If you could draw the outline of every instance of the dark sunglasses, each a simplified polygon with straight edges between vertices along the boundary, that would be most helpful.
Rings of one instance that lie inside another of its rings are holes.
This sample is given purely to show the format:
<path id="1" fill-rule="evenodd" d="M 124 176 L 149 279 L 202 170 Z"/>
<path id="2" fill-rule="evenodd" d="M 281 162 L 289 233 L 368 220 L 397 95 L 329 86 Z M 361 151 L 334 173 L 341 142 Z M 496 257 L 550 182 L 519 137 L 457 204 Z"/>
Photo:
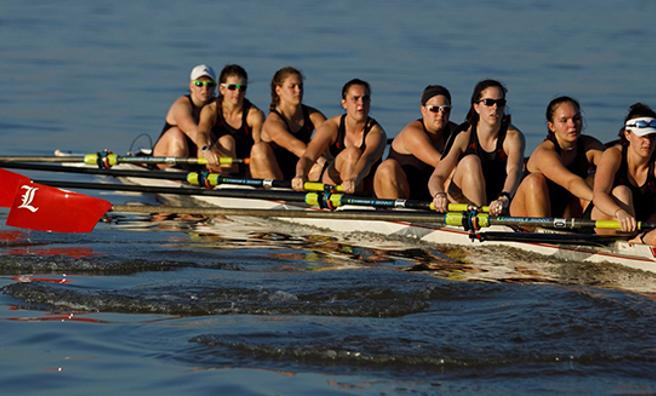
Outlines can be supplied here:
<path id="1" fill-rule="evenodd" d="M 244 92 L 242 91 L 246 91 L 247 87 L 247 85 L 243 84 L 232 84 L 222 83 L 221 86 L 231 91 L 238 90 Z"/>
<path id="2" fill-rule="evenodd" d="M 498 99 L 484 98 L 486 99 L 481 99 L 477 102 L 482 103 L 486 106 L 491 107 L 496 104 L 499 107 L 505 107 L 505 106 L 507 102 L 505 98 Z"/>
<path id="3" fill-rule="evenodd" d="M 627 123 L 626 122 L 625 127 L 634 128 L 646 128 L 650 127 L 652 128 L 656 128 L 656 119 L 653 119 L 648 121 L 644 120 L 637 120 L 632 123 Z"/>
<path id="4" fill-rule="evenodd" d="M 430 112 L 437 113 L 441 112 L 444 113 L 449 113 L 451 109 L 451 105 L 429 105 L 424 107 Z"/>
<path id="5" fill-rule="evenodd" d="M 213 88 L 217 86 L 216 82 L 209 80 L 211 81 L 208 81 L 194 80 L 193 83 L 196 87 L 204 87 L 202 86 Z"/>

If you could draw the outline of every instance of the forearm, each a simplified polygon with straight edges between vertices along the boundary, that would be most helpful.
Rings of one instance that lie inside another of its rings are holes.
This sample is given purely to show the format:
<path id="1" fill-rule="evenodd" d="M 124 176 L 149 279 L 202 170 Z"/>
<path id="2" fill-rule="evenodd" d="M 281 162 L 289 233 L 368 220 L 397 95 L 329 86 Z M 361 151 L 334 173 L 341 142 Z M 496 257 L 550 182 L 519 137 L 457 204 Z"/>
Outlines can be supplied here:
<path id="1" fill-rule="evenodd" d="M 314 161 L 304 155 L 303 156 L 302 155 L 297 163 L 296 170 L 296 177 L 305 179 L 310 168 L 314 162 Z"/>
<path id="2" fill-rule="evenodd" d="M 521 181 L 523 173 L 523 169 L 520 167 L 512 167 L 507 170 L 507 176 L 505 181 L 503 187 L 502 191 L 508 193 L 512 197 L 515 193 Z M 488 197 L 488 200 L 492 200 L 496 199 L 496 197 Z"/>
<path id="3" fill-rule="evenodd" d="M 595 193 L 593 202 L 596 208 L 610 218 L 615 218 L 618 211 L 623 208 L 607 193 Z"/>
<path id="4" fill-rule="evenodd" d="M 590 201 L 593 199 L 593 192 L 589 185 L 587 184 L 585 180 L 580 178 L 577 178 L 572 180 L 563 187 L 568 191 L 578 198 L 583 200 Z"/>

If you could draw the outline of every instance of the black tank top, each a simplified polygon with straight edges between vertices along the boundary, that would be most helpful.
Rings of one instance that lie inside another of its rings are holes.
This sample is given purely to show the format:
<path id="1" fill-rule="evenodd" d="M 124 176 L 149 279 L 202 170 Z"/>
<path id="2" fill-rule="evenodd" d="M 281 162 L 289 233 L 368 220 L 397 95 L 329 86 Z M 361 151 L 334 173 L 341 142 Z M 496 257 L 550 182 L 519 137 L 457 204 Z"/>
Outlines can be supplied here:
<path id="1" fill-rule="evenodd" d="M 636 219 L 643 221 L 647 219 L 650 215 L 656 211 L 656 178 L 654 175 L 654 169 L 656 161 L 656 150 L 652 155 L 649 161 L 648 175 L 646 180 L 642 186 L 637 186 L 632 183 L 628 176 L 628 164 L 627 155 L 628 145 L 622 144 L 622 156 L 620 166 L 614 177 L 613 187 L 620 185 L 625 185 L 631 190 L 633 198 L 635 211 L 636 215 Z"/>
<path id="2" fill-rule="evenodd" d="M 272 142 L 272 148 L 279 166 L 283 174 L 283 179 L 290 180 L 295 176 L 296 170 L 296 165 L 299 159 L 294 153 L 280 146 L 274 142 Z M 301 105 L 303 116 L 303 126 L 297 131 L 293 131 L 288 121 L 281 113 L 274 109 L 270 111 L 276 114 L 285 122 L 286 130 L 296 138 L 307 145 L 310 141 L 315 128 L 310 117 L 310 112 L 308 107 L 304 105 Z"/>
<path id="3" fill-rule="evenodd" d="M 251 129 L 247 123 L 247 119 L 249 111 L 253 104 L 245 98 L 244 100 L 242 112 L 241 126 L 236 129 L 229 125 L 224 118 L 222 112 L 221 98 L 216 98 L 216 107 L 217 115 L 216 120 L 211 132 L 213 142 L 225 135 L 230 135 L 234 138 L 237 158 L 246 158 L 250 157 L 250 152 L 254 142 Z"/>
<path id="4" fill-rule="evenodd" d="M 480 144 L 477 133 L 477 124 L 471 125 L 470 139 L 466 149 L 461 158 L 471 154 L 478 156 L 480 159 L 484 177 L 486 184 L 486 198 L 489 202 L 497 198 L 502 191 L 507 175 L 506 169 L 508 156 L 503 149 L 503 144 L 505 140 L 510 122 L 508 117 L 504 117 L 498 133 L 496 147 L 492 152 L 488 152 L 483 149 Z"/>
<path id="5" fill-rule="evenodd" d="M 343 114 L 340 119 L 338 130 L 338 135 L 336 141 L 329 147 L 329 151 L 334 159 L 342 151 L 345 149 L 345 138 L 346 130 L 344 121 L 347 114 Z M 364 151 L 366 147 L 366 137 L 373 127 L 378 124 L 376 120 L 370 117 L 369 116 L 365 123 L 362 139 L 359 149 L 362 151 Z"/>
<path id="6" fill-rule="evenodd" d="M 583 135 L 577 139 L 576 148 L 576 155 L 573 161 L 564 167 L 574 174 L 584 179 L 593 171 L 595 165 L 588 161 L 586 154 L 586 142 L 593 138 Z M 563 187 L 548 179 L 547 182 L 551 207 L 551 216 L 558 217 L 563 215 L 567 206 L 573 198 L 573 194 Z M 553 133 L 549 133 L 544 141 L 549 141 L 553 143 L 555 148 L 555 152 L 560 155 L 562 151 Z"/>
<path id="7" fill-rule="evenodd" d="M 564 167 L 579 177 L 586 178 L 589 174 L 594 165 L 589 162 L 586 155 L 585 143 L 590 138 L 582 134 L 577 140 L 576 147 L 576 155 L 574 160 L 568 165 Z M 553 143 L 555 148 L 555 152 L 559 155 L 561 154 L 562 150 L 557 141 L 553 133 L 548 133 L 548 134 L 544 141 L 549 141 Z"/>

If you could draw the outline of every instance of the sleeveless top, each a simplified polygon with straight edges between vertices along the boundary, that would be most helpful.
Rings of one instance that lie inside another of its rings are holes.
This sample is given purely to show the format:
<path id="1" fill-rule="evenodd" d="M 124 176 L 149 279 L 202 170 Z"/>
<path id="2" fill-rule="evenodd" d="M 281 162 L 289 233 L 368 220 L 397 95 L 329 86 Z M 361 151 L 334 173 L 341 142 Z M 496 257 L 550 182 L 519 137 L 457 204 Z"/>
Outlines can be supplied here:
<path id="1" fill-rule="evenodd" d="M 220 98 L 216 98 L 216 106 L 217 115 L 215 123 L 211 131 L 211 137 L 213 142 L 214 142 L 224 135 L 230 135 L 235 139 L 236 156 L 241 159 L 250 157 L 250 152 L 254 142 L 251 129 L 247 123 L 248 113 L 253 104 L 245 98 L 244 101 L 242 111 L 241 126 L 236 129 L 229 125 L 225 120 L 222 114 L 222 110 Z"/>
<path id="2" fill-rule="evenodd" d="M 338 135 L 336 141 L 329 147 L 329 151 L 333 158 L 337 157 L 338 154 L 345 149 L 345 140 L 346 130 L 344 121 L 347 114 L 343 114 L 340 119 L 338 130 Z M 376 120 L 370 117 L 369 116 L 365 123 L 361 144 L 358 148 L 362 151 L 364 151 L 366 147 L 366 137 L 373 127 L 378 124 Z"/>
<path id="3" fill-rule="evenodd" d="M 344 120 L 347 114 L 343 114 L 340 119 L 338 130 L 338 135 L 336 141 L 329 147 L 329 151 L 332 156 L 334 161 L 338 154 L 345 149 L 345 136 L 346 132 Z M 367 176 L 362 181 L 362 194 L 367 195 L 371 195 L 373 192 L 373 182 L 375 171 L 378 166 L 383 161 L 379 158 L 371 167 Z M 362 140 L 359 149 L 363 152 L 366 148 L 366 135 L 372 130 L 374 126 L 378 124 L 376 120 L 370 117 L 369 116 L 365 123 L 365 125 Z M 340 176 L 334 167 L 328 165 L 323 172 L 327 172 L 333 180 L 339 180 Z"/>
<path id="4" fill-rule="evenodd" d="M 197 107 L 193 102 L 190 94 L 184 95 L 192 106 L 192 118 L 197 125 L 200 119 L 200 114 L 203 106 Z M 198 147 L 187 134 L 184 134 L 185 139 L 187 144 L 189 156 L 194 157 L 197 155 Z M 157 140 L 152 148 L 153 150 L 157 143 L 162 137 L 166 131 L 178 125 L 172 125 L 165 121 L 165 124 Z"/>
<path id="5" fill-rule="evenodd" d="M 480 144 L 477 133 L 477 124 L 471 125 L 470 139 L 466 149 L 460 158 L 472 154 L 478 156 L 480 159 L 483 172 L 483 176 L 486 183 L 486 197 L 489 202 L 496 199 L 502 191 L 507 175 L 506 168 L 508 156 L 503 149 L 503 145 L 510 122 L 508 117 L 504 117 L 498 133 L 496 147 L 492 152 L 488 152 L 483 149 Z M 459 130 L 467 130 L 460 125 Z M 443 157 L 447 154 L 445 150 Z"/>
<path id="6" fill-rule="evenodd" d="M 299 159 L 294 153 L 280 146 L 273 141 L 271 144 L 275 157 L 283 175 L 283 180 L 290 180 L 296 175 L 296 165 Z M 310 112 L 307 106 L 301 105 L 303 116 L 303 125 L 299 130 L 294 132 L 290 126 L 288 121 L 281 113 L 274 109 L 270 112 L 276 114 L 284 121 L 287 131 L 295 137 L 307 145 L 310 141 L 315 128 L 310 117 Z"/>
<path id="7" fill-rule="evenodd" d="M 620 185 L 626 186 L 631 190 L 633 198 L 636 219 L 642 221 L 647 220 L 650 215 L 656 211 L 656 176 L 654 176 L 654 171 L 656 160 L 656 150 L 649 160 L 648 176 L 642 186 L 637 186 L 632 183 L 628 176 L 628 164 L 627 155 L 628 145 L 622 144 L 622 155 L 620 167 L 616 173 L 614 178 L 613 187 Z"/>
<path id="8" fill-rule="evenodd" d="M 563 215 L 568 204 L 574 198 L 573 194 L 564 188 L 551 180 L 547 179 L 547 183 L 551 205 L 551 215 L 557 217 Z M 588 160 L 586 156 L 585 141 L 589 138 L 582 134 L 577 140 L 575 149 L 576 155 L 573 161 L 568 165 L 564 167 L 574 174 L 584 179 L 589 175 L 594 166 Z M 560 155 L 562 151 L 553 133 L 548 133 L 547 137 L 543 140 L 553 142 L 556 154 Z"/>

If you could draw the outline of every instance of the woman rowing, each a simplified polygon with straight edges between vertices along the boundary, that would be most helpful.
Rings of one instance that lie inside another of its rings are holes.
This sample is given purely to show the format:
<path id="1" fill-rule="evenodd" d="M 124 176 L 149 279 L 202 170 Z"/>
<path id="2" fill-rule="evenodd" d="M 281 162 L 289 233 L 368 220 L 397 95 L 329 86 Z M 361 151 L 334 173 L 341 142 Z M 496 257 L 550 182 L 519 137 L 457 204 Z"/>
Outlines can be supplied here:
<path id="1" fill-rule="evenodd" d="M 449 143 L 445 154 L 434 171 L 429 182 L 429 188 L 437 211 L 446 213 L 448 202 L 466 202 L 480 207 L 489 202 L 489 210 L 492 216 L 507 212 L 512 197 L 520 181 L 523 170 L 523 155 L 525 143 L 523 134 L 510 123 L 510 116 L 505 115 L 504 111 L 506 103 L 506 89 L 500 82 L 493 80 L 483 80 L 475 86 L 471 99 L 471 106 L 464 124 L 459 127 L 459 131 Z M 445 184 L 450 177 L 446 191 Z"/>
<path id="2" fill-rule="evenodd" d="M 526 169 L 529 173 L 525 176 L 518 188 L 510 207 L 510 214 L 514 216 L 545 217 L 580 217 L 592 199 L 593 195 L 592 185 L 594 168 L 599 164 L 604 147 L 600 141 L 593 137 L 581 134 L 583 127 L 583 122 L 579 102 L 569 96 L 562 96 L 552 100 L 548 105 L 546 111 L 547 137 L 534 150 L 527 162 Z"/>
<path id="3" fill-rule="evenodd" d="M 274 75 L 271 82 L 271 103 L 269 107 L 270 111 L 264 123 L 262 130 L 262 142 L 254 144 L 251 155 L 251 169 L 253 177 L 268 179 L 278 179 L 291 180 L 296 174 L 296 164 L 305 151 L 307 145 L 310 141 L 313 133 L 326 119 L 324 115 L 315 108 L 302 104 L 303 94 L 303 75 L 299 70 L 288 66 L 277 71 Z M 325 163 L 325 159 L 321 156 L 309 173 L 309 180 L 317 180 Z"/>
<path id="4" fill-rule="evenodd" d="M 198 156 L 206 158 L 210 164 L 218 165 L 217 153 L 206 150 L 202 151 L 201 147 L 209 146 L 212 142 L 210 134 L 201 130 L 198 125 L 202 108 L 215 99 L 216 77 L 214 70 L 206 65 L 196 65 L 190 72 L 189 93 L 180 97 L 170 106 L 165 119 L 165 124 L 158 139 L 153 147 L 153 156 L 180 157 Z M 160 164 L 159 168 L 164 168 L 170 165 Z"/>
<path id="5" fill-rule="evenodd" d="M 428 190 L 428 181 L 434 169 L 439 162 L 449 136 L 455 129 L 457 125 L 449 121 L 449 117 L 451 109 L 451 96 L 449 90 L 440 85 L 429 85 L 423 91 L 420 102 L 420 110 L 422 117 L 407 124 L 392 141 L 388 157 L 377 169 L 374 178 L 374 190 L 377 197 L 385 199 L 410 198 L 421 200 L 429 200 L 431 196 Z"/>
<path id="6" fill-rule="evenodd" d="M 620 222 L 622 232 L 635 233 L 638 221 L 656 222 L 656 112 L 642 103 L 637 103 L 631 106 L 623 127 L 619 133 L 620 139 L 604 151 L 597 169 L 594 185 L 594 208 L 592 212 L 592 219 L 615 219 Z M 656 230 L 638 233 L 632 241 L 656 246 Z"/>
<path id="7" fill-rule="evenodd" d="M 372 190 L 374 165 L 381 159 L 386 143 L 386 134 L 380 125 L 369 115 L 371 96 L 371 91 L 368 83 L 359 79 L 349 80 L 343 87 L 341 104 L 347 113 L 341 115 L 337 115 L 324 122 L 310 142 L 296 166 L 296 175 L 291 184 L 295 190 L 302 191 L 304 182 L 308 179 L 308 172 L 327 149 L 333 158 L 324 171 L 321 179 L 323 183 L 334 185 L 342 184 L 345 193 L 353 193 L 370 194 Z"/>
<path id="8" fill-rule="evenodd" d="M 247 72 L 240 65 L 226 65 L 222 70 L 219 77 L 219 95 L 215 101 L 205 106 L 201 112 L 199 126 L 201 130 L 212 137 L 212 144 L 201 147 L 201 151 L 211 151 L 222 156 L 241 159 L 250 157 L 251 149 L 255 143 L 260 142 L 260 136 L 264 118 L 263 112 L 245 98 L 248 80 Z M 239 173 L 243 175 L 248 173 L 248 169 L 241 169 Z M 234 173 L 238 169 L 233 166 L 227 170 Z M 213 166 L 210 170 L 221 171 L 220 167 Z"/>

